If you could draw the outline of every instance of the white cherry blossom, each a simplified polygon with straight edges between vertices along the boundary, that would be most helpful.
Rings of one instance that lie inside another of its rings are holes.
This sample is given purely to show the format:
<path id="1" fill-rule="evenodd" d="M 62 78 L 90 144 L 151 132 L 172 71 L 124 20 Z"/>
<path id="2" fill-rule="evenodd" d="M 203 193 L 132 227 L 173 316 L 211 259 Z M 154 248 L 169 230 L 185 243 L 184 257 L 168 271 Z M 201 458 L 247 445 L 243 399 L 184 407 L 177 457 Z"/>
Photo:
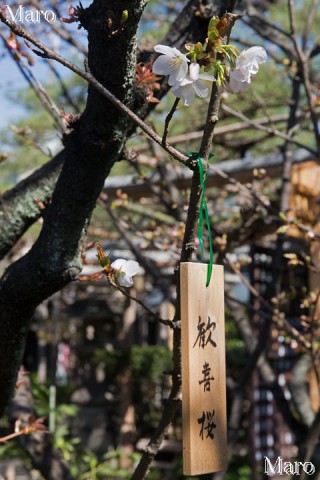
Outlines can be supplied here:
<path id="1" fill-rule="evenodd" d="M 245 89 L 249 86 L 251 82 L 251 78 L 250 76 L 248 77 L 245 75 L 239 70 L 231 70 L 229 74 L 229 82 L 227 85 L 227 90 L 232 93 L 237 93 Z"/>
<path id="2" fill-rule="evenodd" d="M 267 59 L 267 54 L 264 48 L 259 46 L 255 46 L 241 52 L 236 61 L 235 69 L 230 71 L 229 78 L 229 82 L 226 89 L 232 93 L 237 93 L 243 90 L 248 87 L 251 82 L 251 75 L 257 74 L 259 69 L 259 64 L 265 63 Z"/>
<path id="3" fill-rule="evenodd" d="M 152 68 L 153 72 L 158 75 L 169 75 L 168 82 L 170 86 L 174 86 L 181 83 L 185 78 L 187 74 L 188 69 L 188 65 L 189 59 L 176 48 L 158 44 L 154 48 L 155 51 L 162 54 L 155 61 Z"/>
<path id="4" fill-rule="evenodd" d="M 174 86 L 172 91 L 175 96 L 184 100 L 184 105 L 189 106 L 192 101 L 195 97 L 195 94 L 201 98 L 205 98 L 208 94 L 209 90 L 203 83 L 201 80 L 212 81 L 216 80 L 214 76 L 202 73 L 202 74 L 199 73 L 200 69 L 200 65 L 197 63 L 192 63 L 189 68 L 189 76 L 184 79 L 179 85 Z"/>
<path id="5" fill-rule="evenodd" d="M 266 51 L 263 47 L 255 46 L 241 52 L 236 61 L 236 68 L 245 74 L 249 75 L 258 73 L 259 68 L 259 64 L 265 63 L 267 59 L 267 55 Z"/>
<path id="6" fill-rule="evenodd" d="M 133 285 L 133 281 L 132 277 L 137 274 L 140 267 L 139 266 L 138 262 L 132 260 L 118 259 L 111 264 L 111 267 L 114 271 L 116 275 L 119 286 L 130 287 Z"/>

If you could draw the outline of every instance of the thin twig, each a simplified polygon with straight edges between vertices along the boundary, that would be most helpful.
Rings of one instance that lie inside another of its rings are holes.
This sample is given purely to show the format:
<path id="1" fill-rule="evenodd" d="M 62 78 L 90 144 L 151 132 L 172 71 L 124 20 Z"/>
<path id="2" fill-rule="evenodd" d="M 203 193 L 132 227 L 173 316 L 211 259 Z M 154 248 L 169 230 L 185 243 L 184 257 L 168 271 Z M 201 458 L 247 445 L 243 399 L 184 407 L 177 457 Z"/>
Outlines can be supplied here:
<path id="1" fill-rule="evenodd" d="M 303 32 L 302 37 L 302 49 L 306 51 L 307 45 L 308 47 L 309 36 L 312 25 L 316 11 L 317 6 L 318 4 L 318 0 L 312 0 L 312 1 L 309 8 L 308 13 Z"/>
<path id="2" fill-rule="evenodd" d="M 244 284 L 249 290 L 253 296 L 259 300 L 273 315 L 273 320 L 277 322 L 279 326 L 283 326 L 284 329 L 298 342 L 305 347 L 307 351 L 311 351 L 311 343 L 306 340 L 303 336 L 296 328 L 289 324 L 287 320 L 275 312 L 273 308 L 270 304 L 247 279 L 236 265 L 226 257 L 226 260 L 229 266 L 239 277 Z"/>
<path id="3" fill-rule="evenodd" d="M 116 213 L 107 203 L 104 195 L 100 195 L 98 202 L 106 211 L 110 217 L 116 229 L 120 234 L 127 244 L 128 246 L 135 256 L 137 260 L 143 267 L 153 278 L 156 281 L 161 285 L 161 276 L 159 270 L 153 266 L 149 259 L 145 258 L 141 253 L 140 249 L 132 242 L 125 228 L 121 224 L 120 219 Z M 168 294 L 167 289 L 163 288 L 165 294 Z"/>
<path id="4" fill-rule="evenodd" d="M 162 140 L 162 145 L 164 148 L 167 144 L 166 140 L 167 138 L 169 127 L 170 122 L 174 114 L 177 109 L 180 98 L 176 98 L 172 107 L 170 111 L 166 117 L 165 122 L 163 135 Z"/>
<path id="5" fill-rule="evenodd" d="M 231 124 L 220 126 L 215 127 L 215 138 L 226 135 L 232 133 L 240 132 L 249 128 L 256 129 L 255 125 L 250 125 L 246 122 L 236 122 Z M 183 143 L 201 139 L 203 135 L 203 131 L 201 130 L 172 136 L 168 137 L 168 143 L 172 145 L 180 143 Z M 280 114 L 272 115 L 264 117 L 259 118 L 255 120 L 259 125 L 265 125 L 278 123 L 287 122 L 288 118 L 288 113 L 282 113 Z M 305 111 L 299 111 L 296 116 L 296 120 L 299 120 L 301 122 L 308 119 L 309 114 Z M 139 154 L 148 151 L 149 147 L 145 145 L 140 145 L 142 146 L 135 147 L 134 151 Z M 315 113 L 320 114 L 320 109 L 318 106 Z M 305 144 L 304 148 L 306 149 L 309 147 Z"/>
<path id="6" fill-rule="evenodd" d="M 290 203 L 291 181 L 291 175 L 293 160 L 293 152 L 289 148 L 289 141 L 285 141 L 283 148 L 283 162 L 281 182 L 281 187 L 279 207 L 281 212 L 286 213 L 289 211 L 290 207 L 289 203 Z M 293 130 L 296 125 L 296 112 L 298 108 L 300 97 L 300 93 L 301 81 L 299 77 L 294 76 L 292 80 L 292 89 L 290 107 L 290 111 L 287 124 L 287 134 L 291 136 Z M 279 250 L 283 251 L 282 244 L 283 242 L 281 241 L 281 246 L 279 243 Z M 284 240 L 282 236 L 280 240 Z M 280 281 L 281 284 L 281 278 Z"/>
<path id="7" fill-rule="evenodd" d="M 133 296 L 128 293 L 125 289 L 109 280 L 110 284 L 116 289 L 121 292 L 124 296 L 135 302 L 144 308 L 151 316 L 155 318 L 156 321 L 158 321 L 163 324 L 172 328 L 173 328 L 174 324 L 174 322 L 170 320 L 164 319 L 163 319 L 157 314 L 150 309 L 145 303 Z"/>
<path id="8" fill-rule="evenodd" d="M 32 71 L 22 60 L 20 53 L 15 50 L 14 54 L 8 45 L 6 38 L 0 31 L 0 36 L 3 41 L 5 47 L 10 55 L 12 59 L 16 64 L 25 79 L 31 87 L 38 98 L 42 104 L 44 108 L 50 115 L 53 119 L 55 124 L 60 132 L 65 133 L 65 127 L 61 118 L 60 112 L 58 107 L 37 78 L 34 76 Z"/>
<path id="9" fill-rule="evenodd" d="M 56 21 L 52 23 L 51 22 L 50 26 L 54 33 L 68 43 L 78 51 L 87 56 L 88 52 L 87 48 L 80 42 L 75 41 L 75 34 L 70 32 L 66 27 L 66 23 Z M 41 10 L 45 11 L 47 9 L 37 0 L 31 0 L 30 5 L 32 5 L 37 9 L 35 10 L 41 11 Z M 55 12 L 58 18 L 60 18 L 61 14 L 57 7 L 56 2 L 52 2 L 50 5 Z"/>
<path id="10" fill-rule="evenodd" d="M 297 58 L 297 62 L 299 66 L 307 99 L 314 131 L 317 147 L 317 153 L 318 159 L 320 156 L 320 130 L 318 120 L 318 116 L 315 110 L 315 103 L 313 99 L 312 86 L 310 81 L 309 68 L 309 59 L 302 49 L 298 40 L 297 35 L 296 21 L 293 0 L 288 0 L 288 7 L 290 24 L 291 34 L 290 36 L 292 40 Z"/>
<path id="11" fill-rule="evenodd" d="M 263 21 L 264 25 L 279 33 L 285 37 L 290 37 L 290 35 L 288 31 L 280 27 L 279 25 L 272 21 L 269 21 L 266 16 L 258 16 L 258 11 L 254 7 L 250 7 L 248 11 L 248 16 L 253 16 L 257 15 L 260 21 Z M 247 23 L 250 23 L 245 19 L 243 20 Z"/>
<path id="12" fill-rule="evenodd" d="M 256 31 L 260 36 L 268 41 L 272 40 L 275 44 L 281 48 L 289 58 L 294 58 L 294 51 L 291 45 L 289 32 L 282 29 L 273 23 L 267 20 L 265 16 L 260 15 L 255 8 L 249 7 L 248 12 L 247 18 L 244 16 L 243 22 L 250 27 Z"/>
<path id="13" fill-rule="evenodd" d="M 165 186 L 162 181 L 160 184 L 160 189 L 157 189 L 154 185 L 151 178 L 148 175 L 144 180 L 152 193 L 160 202 L 165 208 L 169 214 L 173 222 L 176 223 L 176 221 L 181 221 L 178 209 L 176 208 L 172 208 L 172 202 L 166 199 L 165 191 L 165 187 L 169 187 L 168 182 Z M 138 159 L 138 155 L 135 150 L 129 151 L 124 151 L 123 158 L 129 162 L 141 178 L 142 175 L 142 171 L 140 167 L 140 163 Z M 159 158 L 154 147 L 157 146 L 150 139 L 146 139 L 152 154 L 156 160 L 156 165 L 152 165 L 157 167 L 161 160 Z"/>
<path id="14" fill-rule="evenodd" d="M 48 62 L 48 65 L 50 69 L 53 73 L 60 85 L 62 94 L 65 98 L 69 104 L 74 110 L 76 113 L 80 113 L 80 109 L 79 107 L 74 101 L 69 92 L 67 87 L 64 82 L 58 70 L 52 63 L 53 62 Z"/>
<path id="15" fill-rule="evenodd" d="M 194 249 L 194 244 L 196 228 L 196 223 L 199 216 L 199 204 L 201 193 L 199 171 L 198 169 L 193 173 L 189 202 L 189 206 L 187 216 L 186 225 L 180 262 L 187 262 L 191 260 Z M 211 148 L 214 131 L 215 126 L 218 120 L 218 115 L 220 103 L 220 93 L 218 88 L 215 83 L 213 83 L 205 128 L 199 152 L 199 157 L 201 158 L 205 172 L 207 171 L 208 165 L 208 159 Z"/>
<path id="16" fill-rule="evenodd" d="M 67 68 L 75 73 L 79 76 L 84 79 L 113 104 L 118 109 L 124 113 L 151 138 L 158 144 L 162 146 L 162 138 L 149 126 L 105 87 L 92 75 L 90 71 L 81 69 L 68 60 L 52 50 L 20 26 L 6 18 L 4 12 L 0 10 L 0 20 L 10 28 L 13 33 L 25 39 L 40 50 L 31 49 L 34 53 L 43 58 L 54 60 L 63 65 Z M 189 158 L 170 145 L 166 144 L 163 148 L 176 160 L 185 165 L 190 165 Z"/>
<path id="17" fill-rule="evenodd" d="M 163 325 L 168 326 L 171 328 L 180 328 L 180 324 L 176 326 L 176 322 L 171 321 L 173 320 L 165 319 L 161 318 L 160 316 L 147 307 L 147 305 L 143 302 L 135 297 L 130 295 L 129 293 L 119 286 L 115 285 L 116 284 L 111 283 L 111 285 L 122 293 L 123 295 L 139 304 L 141 306 L 157 321 L 163 324 Z"/>
<path id="18" fill-rule="evenodd" d="M 256 120 L 252 120 L 242 113 L 224 104 L 223 103 L 222 109 L 226 112 L 231 114 L 238 118 L 242 119 L 244 121 L 249 125 L 257 129 L 268 133 L 272 135 L 277 136 L 299 147 L 307 150 L 311 152 L 312 154 L 317 155 L 317 151 L 313 149 L 307 145 L 300 142 L 292 138 L 291 136 L 271 127 L 269 127 L 262 125 Z"/>

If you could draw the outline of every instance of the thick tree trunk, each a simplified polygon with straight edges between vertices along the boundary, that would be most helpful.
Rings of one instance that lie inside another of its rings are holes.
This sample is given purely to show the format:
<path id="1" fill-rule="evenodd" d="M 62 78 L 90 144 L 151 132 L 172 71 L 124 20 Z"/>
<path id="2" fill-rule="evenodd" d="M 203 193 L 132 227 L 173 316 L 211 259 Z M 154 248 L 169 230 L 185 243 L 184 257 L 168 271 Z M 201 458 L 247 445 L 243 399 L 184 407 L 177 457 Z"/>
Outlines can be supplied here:
<path id="1" fill-rule="evenodd" d="M 45 214 L 43 227 L 39 238 L 28 254 L 7 269 L 0 283 L 0 322 L 1 326 L 0 349 L 0 414 L 2 414 L 14 387 L 18 369 L 22 358 L 30 318 L 35 308 L 40 302 L 75 278 L 81 272 L 81 241 L 105 179 L 113 164 L 119 157 L 125 141 L 128 122 L 126 116 L 117 110 L 104 98 L 90 87 L 85 111 L 76 124 L 72 133 L 65 140 L 64 164 L 52 197 L 52 201 Z M 145 0 L 124 0 L 116 2 L 109 0 L 95 0 L 91 6 L 85 10 L 81 19 L 88 32 L 89 42 L 89 68 L 99 81 L 109 89 L 122 101 L 131 108 L 133 101 L 132 90 L 135 72 L 136 32 L 143 9 L 146 4 Z M 123 30 L 116 35 L 108 27 L 106 20 L 112 15 L 114 29 L 119 25 L 123 10 L 128 10 L 128 19 Z"/>

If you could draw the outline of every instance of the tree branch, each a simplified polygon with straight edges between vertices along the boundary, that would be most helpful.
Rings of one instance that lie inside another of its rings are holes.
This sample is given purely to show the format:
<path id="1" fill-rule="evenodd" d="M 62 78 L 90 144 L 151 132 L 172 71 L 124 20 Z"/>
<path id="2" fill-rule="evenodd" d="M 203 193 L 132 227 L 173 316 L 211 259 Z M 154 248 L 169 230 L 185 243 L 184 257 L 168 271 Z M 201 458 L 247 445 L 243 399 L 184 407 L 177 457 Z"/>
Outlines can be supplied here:
<path id="1" fill-rule="evenodd" d="M 75 278 L 81 270 L 82 237 L 85 232 L 106 176 L 123 150 L 126 132 L 129 124 L 127 114 L 115 107 L 94 89 L 89 88 L 87 105 L 84 113 L 75 125 L 72 133 L 66 138 L 65 161 L 50 204 L 44 217 L 44 222 L 41 234 L 31 250 L 21 259 L 10 266 L 5 272 L 0 283 L 0 317 L 3 333 L 0 339 L 0 413 L 1 415 L 13 390 L 18 369 L 21 363 L 30 318 L 36 306 L 43 300 Z M 86 27 L 89 39 L 89 67 L 96 77 L 107 86 L 99 88 L 108 91 L 108 86 L 112 85 L 113 91 L 112 97 L 125 106 L 125 110 L 129 109 L 135 100 L 132 87 L 135 74 L 136 29 L 146 2 L 139 0 L 124 0 L 116 5 L 110 0 L 94 0 L 93 4 L 86 11 Z M 126 29 L 119 35 L 111 38 L 107 35 L 105 23 L 102 19 L 106 18 L 111 8 L 116 17 L 121 18 L 123 9 L 127 9 L 129 13 Z M 14 29 L 27 36 L 30 42 L 32 37 L 17 26 L 12 24 Z"/>
<path id="2" fill-rule="evenodd" d="M 44 212 L 40 210 L 37 204 L 37 200 L 45 202 L 51 199 L 52 193 L 65 158 L 65 151 L 62 151 L 54 158 L 37 170 L 11 190 L 5 193 L 0 199 L 0 214 L 1 218 L 0 227 L 0 260 L 6 254 L 36 220 L 40 218 Z"/>
<path id="3" fill-rule="evenodd" d="M 249 125 L 257 129 L 268 133 L 283 139 L 290 143 L 294 144 L 301 148 L 305 149 L 309 151 L 315 155 L 318 153 L 307 145 L 293 139 L 291 135 L 286 134 L 274 128 L 265 126 L 260 124 L 258 120 L 252 120 L 242 113 L 224 104 L 222 107 L 223 110 L 228 113 L 235 116 L 235 117 L 239 118 L 245 122 Z"/>
<path id="4" fill-rule="evenodd" d="M 32 49 L 33 52 L 43 58 L 57 61 L 59 63 L 75 73 L 82 78 L 86 80 L 89 84 L 96 92 L 97 97 L 104 96 L 115 107 L 127 116 L 151 138 L 158 144 L 162 146 L 162 138 L 126 105 L 113 93 L 101 83 L 95 73 L 95 69 L 90 68 L 90 62 L 89 65 L 89 69 L 83 70 L 78 67 L 74 64 L 55 52 L 17 24 L 7 19 L 4 13 L 0 9 L 0 20 L 10 28 L 10 30 L 18 36 L 27 40 L 39 50 Z M 187 164 L 188 158 L 170 145 L 166 144 L 163 148 L 175 159 L 184 165 Z"/>
<path id="5" fill-rule="evenodd" d="M 301 75 L 307 99 L 314 131 L 315 138 L 317 146 L 317 151 L 318 159 L 320 156 L 320 130 L 318 122 L 318 116 L 315 110 L 315 103 L 313 99 L 312 90 L 312 86 L 310 81 L 309 68 L 309 60 L 308 55 L 306 55 L 301 47 L 297 38 L 297 33 L 295 16 L 294 7 L 292 0 L 288 0 L 288 5 L 290 24 L 291 31 L 290 34 L 294 47 L 296 55 L 296 59 L 301 71 Z M 312 49 L 311 47 L 310 53 Z"/>

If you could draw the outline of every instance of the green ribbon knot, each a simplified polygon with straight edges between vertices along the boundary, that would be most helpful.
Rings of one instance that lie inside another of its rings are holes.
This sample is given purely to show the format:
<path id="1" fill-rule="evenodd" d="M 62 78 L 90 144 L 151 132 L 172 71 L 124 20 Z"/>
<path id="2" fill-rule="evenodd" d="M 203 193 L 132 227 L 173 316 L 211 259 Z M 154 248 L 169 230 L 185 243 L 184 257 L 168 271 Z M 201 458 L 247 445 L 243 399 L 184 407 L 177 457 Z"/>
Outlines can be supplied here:
<path id="1" fill-rule="evenodd" d="M 204 223 L 206 223 L 208 233 L 210 258 L 209 263 L 207 269 L 207 275 L 206 284 L 207 288 L 210 283 L 212 273 L 213 261 L 213 250 L 211 232 L 210 222 L 207 204 L 205 197 L 205 183 L 207 178 L 208 172 L 204 173 L 203 163 L 201 156 L 197 154 L 192 152 L 188 152 L 188 156 L 193 157 L 197 160 L 198 167 L 200 180 L 201 192 L 199 212 L 198 231 L 198 236 L 200 252 L 200 261 L 203 262 L 204 247 L 203 236 Z M 209 159 L 213 157 L 213 154 L 209 154 Z"/>

